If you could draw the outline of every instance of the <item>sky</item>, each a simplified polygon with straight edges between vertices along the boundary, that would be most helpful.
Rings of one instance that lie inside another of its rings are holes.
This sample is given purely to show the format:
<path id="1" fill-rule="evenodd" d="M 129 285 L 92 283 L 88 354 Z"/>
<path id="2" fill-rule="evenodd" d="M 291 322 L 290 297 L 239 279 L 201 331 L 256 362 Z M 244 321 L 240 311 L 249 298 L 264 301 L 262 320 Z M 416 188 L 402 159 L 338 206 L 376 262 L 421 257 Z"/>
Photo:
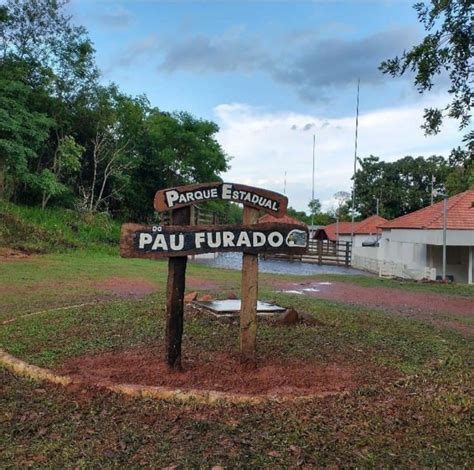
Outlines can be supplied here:
<path id="1" fill-rule="evenodd" d="M 165 111 L 185 110 L 201 118 L 215 121 L 221 127 L 217 138 L 230 159 L 230 170 L 222 176 L 225 181 L 248 184 L 286 193 L 290 205 L 298 210 L 306 210 L 312 194 L 312 168 L 313 136 L 315 136 L 315 195 L 327 210 L 335 204 L 333 195 L 340 190 L 350 191 L 353 168 L 357 82 L 360 78 L 359 135 L 357 156 L 375 155 L 388 162 L 406 156 L 448 155 L 451 148 L 460 145 L 462 137 L 455 122 L 446 123 L 440 135 L 425 137 L 421 128 L 423 109 L 428 106 L 448 104 L 446 81 L 441 77 L 429 94 L 422 95 L 413 87 L 411 75 L 393 79 L 377 70 L 382 60 L 391 58 L 420 41 L 424 32 L 412 7 L 414 0 L 214 1 L 153 1 L 73 0 L 67 7 L 75 23 L 86 27 L 94 44 L 103 82 L 115 81 L 125 93 L 133 95 L 146 94 L 153 105 Z"/>

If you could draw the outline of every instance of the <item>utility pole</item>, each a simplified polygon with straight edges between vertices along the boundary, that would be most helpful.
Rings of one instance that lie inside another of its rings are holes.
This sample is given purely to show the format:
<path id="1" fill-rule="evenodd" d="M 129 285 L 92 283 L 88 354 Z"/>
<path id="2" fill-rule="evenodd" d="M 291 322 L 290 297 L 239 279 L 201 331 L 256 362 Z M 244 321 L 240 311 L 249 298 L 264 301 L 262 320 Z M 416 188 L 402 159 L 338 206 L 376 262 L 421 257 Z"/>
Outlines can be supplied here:
<path id="1" fill-rule="evenodd" d="M 355 213 L 355 208 L 356 186 L 355 181 L 357 161 L 358 130 L 359 106 L 360 77 L 357 84 L 357 94 L 356 115 L 355 134 L 354 157 L 353 177 L 352 196 L 352 206 L 351 229 L 351 244 L 353 244 L 354 233 Z"/>
<path id="2" fill-rule="evenodd" d="M 379 198 L 376 198 L 376 214 L 378 217 L 379 213 Z"/>
<path id="3" fill-rule="evenodd" d="M 443 209 L 443 242 L 442 265 L 442 280 L 445 281 L 446 279 L 446 263 L 447 241 L 447 226 L 448 210 L 447 197 L 445 194 L 444 198 Z"/>

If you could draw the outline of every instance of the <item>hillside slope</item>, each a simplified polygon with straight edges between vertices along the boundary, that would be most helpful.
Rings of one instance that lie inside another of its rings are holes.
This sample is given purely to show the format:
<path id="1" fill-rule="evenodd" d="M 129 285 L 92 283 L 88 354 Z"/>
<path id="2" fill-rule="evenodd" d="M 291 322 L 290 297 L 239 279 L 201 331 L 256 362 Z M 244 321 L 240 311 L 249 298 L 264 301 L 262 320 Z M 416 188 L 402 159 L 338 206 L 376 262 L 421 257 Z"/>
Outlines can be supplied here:
<path id="1" fill-rule="evenodd" d="M 79 213 L 71 210 L 54 208 L 45 210 L 33 207 L 18 206 L 10 203 L 0 202 L 0 247 L 24 251 L 30 253 L 39 253 L 60 252 L 72 249 L 84 249 L 113 252 L 117 252 L 120 232 L 120 224 L 105 214 L 96 215 Z"/>

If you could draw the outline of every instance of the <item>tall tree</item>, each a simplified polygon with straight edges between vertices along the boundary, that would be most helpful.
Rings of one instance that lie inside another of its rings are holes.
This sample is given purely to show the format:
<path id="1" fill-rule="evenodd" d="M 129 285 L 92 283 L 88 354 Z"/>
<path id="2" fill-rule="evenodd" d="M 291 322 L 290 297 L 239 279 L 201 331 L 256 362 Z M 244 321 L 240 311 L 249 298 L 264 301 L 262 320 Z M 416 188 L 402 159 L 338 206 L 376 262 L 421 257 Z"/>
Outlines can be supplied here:
<path id="1" fill-rule="evenodd" d="M 38 160 L 38 154 L 47 138 L 52 127 L 56 123 L 45 114 L 32 109 L 31 103 L 33 92 L 32 87 L 23 80 L 24 65 L 23 61 L 3 60 L 0 64 L 0 200 L 12 194 L 19 183 L 23 183 L 27 180 L 29 162 Z"/>
<path id="2" fill-rule="evenodd" d="M 378 157 L 372 156 L 359 160 L 360 167 L 355 176 L 358 191 L 356 197 L 356 209 L 364 218 L 376 214 L 377 198 L 379 202 L 379 214 L 389 219 L 411 212 L 430 204 L 432 195 L 436 201 L 436 194 L 445 191 L 445 183 L 450 170 L 448 163 L 443 157 L 433 156 L 426 159 L 422 157 L 415 158 L 408 156 L 393 162 L 380 161 Z"/>
<path id="3" fill-rule="evenodd" d="M 447 74 L 450 84 L 447 92 L 452 96 L 451 101 L 444 109 L 436 108 L 425 109 L 425 123 L 423 127 L 427 134 L 435 134 L 439 132 L 444 116 L 458 119 L 461 130 L 467 128 L 471 119 L 471 110 L 474 94 L 472 84 L 474 40 L 474 3 L 470 0 L 431 0 L 414 3 L 414 8 L 427 33 L 422 42 L 400 56 L 384 61 L 380 66 L 382 72 L 395 76 L 402 76 L 407 70 L 415 72 L 414 84 L 421 93 L 433 89 L 435 77 L 441 74 Z M 467 143 L 474 141 L 474 133 L 470 132 L 466 136 Z"/>
<path id="4" fill-rule="evenodd" d="M 219 127 L 211 121 L 198 119 L 187 113 L 164 113 L 154 108 L 147 114 L 136 149 L 140 156 L 140 161 L 132 174 L 131 191 L 127 200 L 127 205 L 131 209 L 133 217 L 142 219 L 153 215 L 151 201 L 157 189 L 165 187 L 190 183 L 219 180 L 219 175 L 228 169 L 228 158 L 215 137 Z"/>
<path id="5" fill-rule="evenodd" d="M 64 7 L 69 0 L 8 0 L 0 9 L 0 39 L 2 43 L 0 49 L 0 59 L 11 58 L 19 59 L 30 65 L 29 79 L 33 83 L 44 75 L 49 75 L 51 92 L 65 101 L 70 101 L 86 89 L 94 86 L 98 75 L 98 71 L 94 59 L 94 50 L 91 42 L 84 27 L 72 24 L 71 17 L 64 13 Z"/>
<path id="6" fill-rule="evenodd" d="M 453 149 L 449 157 L 450 172 L 446 179 L 446 189 L 449 195 L 453 195 L 466 190 L 474 188 L 474 153 L 473 149 L 463 149 L 459 147 L 454 149 Z"/>

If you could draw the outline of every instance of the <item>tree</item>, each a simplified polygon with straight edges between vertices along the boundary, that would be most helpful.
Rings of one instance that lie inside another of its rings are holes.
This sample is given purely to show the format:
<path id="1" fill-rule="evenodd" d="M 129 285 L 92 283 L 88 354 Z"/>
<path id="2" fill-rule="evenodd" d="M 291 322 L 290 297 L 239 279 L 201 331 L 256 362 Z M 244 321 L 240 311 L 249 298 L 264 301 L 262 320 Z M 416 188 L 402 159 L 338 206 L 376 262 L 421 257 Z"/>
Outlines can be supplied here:
<path id="1" fill-rule="evenodd" d="M 351 197 L 350 193 L 346 191 L 338 191 L 333 196 L 336 201 L 337 205 L 335 212 L 335 218 L 339 220 L 349 220 L 349 207 L 348 203 Z"/>
<path id="2" fill-rule="evenodd" d="M 87 158 L 82 173 L 79 188 L 81 195 L 80 207 L 94 213 L 100 209 L 106 209 L 113 200 L 121 200 L 130 183 L 130 172 L 138 163 L 139 156 L 135 150 L 133 133 L 136 129 L 130 130 L 131 120 L 130 115 L 135 104 L 133 99 L 121 93 L 114 84 L 107 87 L 97 87 L 91 102 L 92 106 L 87 111 L 89 126 L 85 135 L 88 140 L 87 145 L 88 149 Z M 142 117 L 143 110 L 139 110 L 139 121 Z"/>
<path id="3" fill-rule="evenodd" d="M 308 206 L 310 211 L 310 216 L 315 216 L 321 212 L 321 206 L 322 208 L 320 201 L 317 199 L 313 199 L 309 202 Z"/>
<path id="4" fill-rule="evenodd" d="M 29 74 L 29 83 L 33 84 L 47 75 L 52 93 L 66 101 L 70 101 L 84 90 L 94 86 L 98 76 L 98 72 L 94 59 L 94 50 L 91 42 L 84 27 L 72 25 L 70 16 L 64 14 L 63 9 L 69 0 L 8 0 L 5 5 L 0 6 L 0 39 L 2 43 L 0 49 L 0 59 L 13 58 L 21 60 L 30 65 Z"/>
<path id="5" fill-rule="evenodd" d="M 126 203 L 132 213 L 132 218 L 139 219 L 150 218 L 153 214 L 153 209 L 150 203 L 153 199 L 155 192 L 159 189 L 171 186 L 210 181 L 218 181 L 221 173 L 228 169 L 228 158 L 215 137 L 218 131 L 218 125 L 210 121 L 198 119 L 187 113 L 164 113 L 155 108 L 147 113 L 140 136 L 135 148 L 140 156 L 139 162 L 132 172 L 130 189 Z"/>
<path id="6" fill-rule="evenodd" d="M 473 26 L 474 8 L 473 0 L 432 0 L 416 2 L 414 6 L 419 19 L 428 33 L 422 42 L 400 56 L 384 61 L 380 66 L 380 70 L 393 76 L 402 76 L 407 70 L 415 72 L 414 83 L 420 93 L 431 90 L 434 85 L 434 78 L 441 73 L 447 73 L 450 83 L 448 92 L 452 97 L 451 101 L 444 109 L 434 108 L 425 109 L 425 123 L 423 127 L 427 134 L 435 134 L 440 131 L 444 115 L 459 120 L 460 129 L 466 129 L 471 119 L 470 111 L 474 95 L 471 76 L 473 71 L 472 61 L 474 46 L 474 30 Z M 473 132 L 466 135 L 469 141 L 473 142 Z"/>
<path id="7" fill-rule="evenodd" d="M 7 190 L 7 179 L 10 183 L 9 194 L 13 193 L 18 182 L 25 182 L 28 174 L 28 165 L 31 160 L 36 160 L 40 149 L 48 137 L 50 128 L 54 125 L 54 121 L 45 114 L 31 109 L 30 103 L 33 92 L 30 86 L 21 79 L 24 69 L 22 61 L 1 61 L 0 66 L 1 77 L 0 82 L 0 199 L 5 199 Z"/>
<path id="8" fill-rule="evenodd" d="M 447 161 L 442 156 L 433 156 L 426 159 L 422 157 L 415 158 L 408 156 L 392 162 L 380 161 L 378 157 L 372 156 L 358 160 L 360 166 L 355 175 L 355 182 L 358 188 L 355 204 L 356 209 L 364 218 L 376 214 L 377 198 L 379 202 L 379 215 L 391 219 L 414 211 L 430 204 L 433 194 L 444 192 L 446 179 L 451 170 Z"/>
<path id="9" fill-rule="evenodd" d="M 311 218 L 307 214 L 305 211 L 298 211 L 289 205 L 287 209 L 287 214 L 292 217 L 304 223 L 309 225 L 311 222 Z"/>
<path id="10" fill-rule="evenodd" d="M 66 184 L 69 177 L 78 173 L 81 167 L 81 157 L 85 148 L 78 144 L 72 136 L 65 136 L 59 143 L 55 152 L 52 164 L 50 168 L 44 168 L 42 172 L 38 174 L 30 174 L 27 180 L 30 186 L 37 189 L 41 194 L 41 206 L 43 210 L 46 206 L 51 198 L 59 196 L 69 191 L 68 185 Z"/>
<path id="11" fill-rule="evenodd" d="M 474 188 L 474 152 L 467 149 L 462 149 L 460 147 L 453 149 L 449 157 L 449 163 L 451 170 L 446 179 L 445 187 L 449 195 L 453 195 L 466 190 Z"/>

